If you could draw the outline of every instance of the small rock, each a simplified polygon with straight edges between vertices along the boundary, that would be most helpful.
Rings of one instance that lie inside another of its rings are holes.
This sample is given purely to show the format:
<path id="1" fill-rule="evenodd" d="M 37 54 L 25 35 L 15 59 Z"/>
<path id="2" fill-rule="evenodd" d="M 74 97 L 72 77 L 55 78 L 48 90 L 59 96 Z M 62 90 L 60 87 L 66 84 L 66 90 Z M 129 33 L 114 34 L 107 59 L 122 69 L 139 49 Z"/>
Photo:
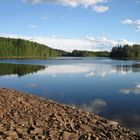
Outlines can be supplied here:
<path id="1" fill-rule="evenodd" d="M 116 127 L 118 126 L 118 122 L 112 121 L 108 121 L 107 124 L 111 126 Z"/>
<path id="2" fill-rule="evenodd" d="M 91 127 L 87 125 L 81 124 L 80 127 L 85 131 L 92 132 L 93 131 Z"/>
<path id="3" fill-rule="evenodd" d="M 63 140 L 78 140 L 78 134 L 72 133 L 65 131 L 63 133 Z"/>
<path id="4" fill-rule="evenodd" d="M 8 137 L 12 138 L 13 139 L 17 139 L 18 137 L 17 133 L 14 131 L 8 131 L 7 133 Z"/>
<path id="5" fill-rule="evenodd" d="M 31 134 L 35 135 L 39 134 L 42 135 L 43 133 L 43 129 L 41 128 L 35 128 L 35 130 L 31 131 Z"/>

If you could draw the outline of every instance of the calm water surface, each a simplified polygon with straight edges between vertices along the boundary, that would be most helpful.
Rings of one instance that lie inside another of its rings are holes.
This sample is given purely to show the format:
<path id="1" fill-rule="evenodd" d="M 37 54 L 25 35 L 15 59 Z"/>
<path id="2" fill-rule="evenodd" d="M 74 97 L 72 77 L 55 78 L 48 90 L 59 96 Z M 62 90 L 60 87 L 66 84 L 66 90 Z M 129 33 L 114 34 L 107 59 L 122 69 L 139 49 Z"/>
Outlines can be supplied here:
<path id="1" fill-rule="evenodd" d="M 0 60 L 0 87 L 5 87 L 15 89 L 20 91 L 29 92 L 39 96 L 51 99 L 63 103 L 75 105 L 102 116 L 106 118 L 111 119 L 117 121 L 135 131 L 140 131 L 140 61 L 132 61 L 114 60 L 107 58 L 59 58 L 54 60 L 27 60 L 23 59 L 19 60 L 14 59 L 12 60 Z"/>

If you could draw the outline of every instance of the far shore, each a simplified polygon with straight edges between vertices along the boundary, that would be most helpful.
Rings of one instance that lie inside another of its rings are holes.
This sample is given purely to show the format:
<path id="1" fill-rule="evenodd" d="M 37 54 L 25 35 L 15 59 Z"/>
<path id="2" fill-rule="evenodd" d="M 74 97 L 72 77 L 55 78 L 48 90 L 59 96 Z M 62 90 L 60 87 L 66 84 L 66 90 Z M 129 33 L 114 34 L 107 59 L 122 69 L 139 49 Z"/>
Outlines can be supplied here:
<path id="1" fill-rule="evenodd" d="M 120 57 L 113 58 L 115 57 L 103 56 L 65 56 L 51 57 L 46 58 L 44 57 L 32 57 L 28 56 L 30 57 L 0 57 L 0 60 L 12 59 L 10 60 L 15 59 L 20 59 L 18 60 L 22 59 L 26 59 L 29 60 L 27 59 L 40 60 L 50 60 L 59 58 L 63 57 L 61 58 L 76 58 L 74 59 L 81 58 L 109 58 L 115 60 L 125 60 L 123 61 L 127 60 L 125 61 L 129 60 L 133 60 L 140 61 L 140 59 L 138 58 L 120 58 L 122 57 L 118 58 Z"/>

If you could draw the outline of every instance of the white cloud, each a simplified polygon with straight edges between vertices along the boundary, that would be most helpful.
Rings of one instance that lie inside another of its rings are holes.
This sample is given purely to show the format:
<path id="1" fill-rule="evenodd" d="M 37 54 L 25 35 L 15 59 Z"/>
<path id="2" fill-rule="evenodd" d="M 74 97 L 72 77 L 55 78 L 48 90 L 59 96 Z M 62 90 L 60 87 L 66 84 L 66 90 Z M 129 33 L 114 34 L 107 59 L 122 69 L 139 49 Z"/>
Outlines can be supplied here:
<path id="1" fill-rule="evenodd" d="M 89 51 L 90 49 L 90 42 L 89 42 L 85 40 L 78 39 L 64 38 L 51 37 L 44 39 L 45 38 L 36 39 L 34 39 L 38 41 L 36 42 L 41 42 L 39 43 L 43 42 L 43 40 L 45 41 L 44 44 L 47 44 L 52 47 L 58 49 L 56 48 L 68 51 L 71 51 L 76 49 L 81 50 L 85 50 L 87 48 Z"/>
<path id="2" fill-rule="evenodd" d="M 130 93 L 130 89 L 121 89 L 120 92 L 124 94 L 129 94 Z"/>
<path id="3" fill-rule="evenodd" d="M 69 6 L 76 7 L 74 6 L 83 5 L 84 7 L 88 7 L 99 3 L 105 3 L 109 1 L 110 0 L 23 0 L 24 2 L 28 2 L 34 4 L 47 2 L 50 3 L 55 3 L 64 5 Z"/>
<path id="4" fill-rule="evenodd" d="M 137 20 L 133 23 L 135 23 L 137 31 L 140 31 L 140 20 Z"/>
<path id="5" fill-rule="evenodd" d="M 103 111 L 107 104 L 104 100 L 100 99 L 96 99 L 92 101 L 88 104 L 86 104 L 82 105 L 82 108 L 88 111 L 93 113 L 98 114 Z"/>
<path id="6" fill-rule="evenodd" d="M 41 71 L 38 72 L 39 75 L 53 75 L 51 76 L 56 75 L 54 76 L 61 74 L 73 75 L 74 74 L 81 74 L 85 75 L 85 78 L 93 78 L 98 76 L 99 77 L 105 78 L 106 77 L 110 75 L 119 74 L 119 75 L 123 75 L 129 72 L 125 69 L 119 69 L 116 67 L 112 67 L 112 65 L 107 62 L 109 61 L 104 62 L 105 64 L 100 65 L 100 61 L 98 61 L 98 64 L 89 64 L 88 62 L 86 63 L 78 63 L 74 65 L 72 64 L 67 65 L 65 64 L 56 65 L 52 66 L 48 66 L 45 70 Z M 101 62 L 103 61 L 102 59 Z"/>
<path id="7" fill-rule="evenodd" d="M 92 49 L 93 47 L 97 49 L 98 51 L 98 49 L 103 50 L 109 50 L 109 52 L 112 48 L 113 47 L 119 45 L 130 44 L 128 45 L 136 44 L 133 42 L 127 41 L 126 39 L 114 40 L 108 39 L 105 37 L 96 38 L 87 36 L 86 38 L 90 43 Z"/>
<path id="8" fill-rule="evenodd" d="M 130 94 L 130 93 L 138 95 L 140 95 L 140 84 L 136 84 L 134 87 L 130 88 L 121 89 L 120 92 L 121 93 L 126 94 Z"/>
<path id="9" fill-rule="evenodd" d="M 140 20 L 138 19 L 139 20 L 126 19 L 122 21 L 122 23 L 127 25 L 131 25 L 135 26 L 137 31 L 140 32 Z"/>
<path id="10" fill-rule="evenodd" d="M 29 28 L 34 29 L 38 28 L 37 27 L 37 25 L 33 24 L 29 25 Z"/>
<path id="11" fill-rule="evenodd" d="M 98 13 L 102 13 L 108 10 L 109 8 L 110 7 L 104 6 L 100 5 L 102 6 L 96 6 L 96 4 L 93 8 L 93 12 L 94 11 Z"/>
<path id="12" fill-rule="evenodd" d="M 130 19 L 126 19 L 121 22 L 124 24 L 129 24 L 127 25 L 133 24 L 133 21 Z"/>
<path id="13" fill-rule="evenodd" d="M 47 67 L 44 71 L 41 71 L 37 73 L 41 75 L 44 74 L 50 74 L 54 75 L 59 74 L 74 74 L 85 73 L 89 71 L 90 71 L 90 67 L 82 65 L 54 65 L 52 66 Z"/>
<path id="14" fill-rule="evenodd" d="M 40 43 L 56 49 L 61 49 L 67 51 L 71 51 L 76 49 L 79 50 L 99 51 L 110 51 L 112 48 L 113 47 L 117 45 L 121 45 L 128 44 L 133 45 L 131 44 L 136 44 L 136 42 L 130 42 L 125 39 L 116 40 L 112 40 L 105 37 L 96 38 L 94 37 L 88 36 L 84 38 L 86 39 L 80 39 L 68 38 L 64 38 L 55 36 L 49 37 L 42 37 L 38 36 L 34 37 L 30 37 L 15 35 L 2 34 L 1 36 L 5 37 L 18 38 L 24 39 Z"/>
<path id="15" fill-rule="evenodd" d="M 111 0 L 24 0 L 22 1 L 34 4 L 43 3 L 47 2 L 45 3 L 50 3 L 59 4 L 65 6 L 69 6 L 73 7 L 82 6 L 86 8 L 90 8 L 94 7 L 94 11 L 98 12 L 96 13 L 104 12 L 109 9 L 107 8 L 109 7 L 103 6 L 96 6 L 96 4 L 102 3 L 106 3 L 110 1 Z"/>
<path id="16" fill-rule="evenodd" d="M 89 77 L 94 77 L 95 75 L 95 73 L 94 72 L 90 72 L 86 74 L 87 79 Z"/>

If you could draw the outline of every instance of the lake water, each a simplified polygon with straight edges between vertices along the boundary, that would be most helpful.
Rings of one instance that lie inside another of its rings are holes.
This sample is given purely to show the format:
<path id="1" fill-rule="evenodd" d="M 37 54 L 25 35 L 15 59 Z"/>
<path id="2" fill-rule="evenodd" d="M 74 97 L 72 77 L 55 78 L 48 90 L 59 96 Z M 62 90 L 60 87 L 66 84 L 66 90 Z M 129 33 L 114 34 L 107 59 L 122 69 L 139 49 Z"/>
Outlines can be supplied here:
<path id="1" fill-rule="evenodd" d="M 21 91 L 28 92 L 42 97 L 51 99 L 62 103 L 74 105 L 100 115 L 106 118 L 117 121 L 123 125 L 135 131 L 140 131 L 140 61 L 118 60 L 114 60 L 107 58 L 59 58 L 52 60 L 27 60 L 23 59 L 15 60 L 17 59 L 7 60 L 0 60 L 0 87 L 5 87 L 15 89 Z"/>

